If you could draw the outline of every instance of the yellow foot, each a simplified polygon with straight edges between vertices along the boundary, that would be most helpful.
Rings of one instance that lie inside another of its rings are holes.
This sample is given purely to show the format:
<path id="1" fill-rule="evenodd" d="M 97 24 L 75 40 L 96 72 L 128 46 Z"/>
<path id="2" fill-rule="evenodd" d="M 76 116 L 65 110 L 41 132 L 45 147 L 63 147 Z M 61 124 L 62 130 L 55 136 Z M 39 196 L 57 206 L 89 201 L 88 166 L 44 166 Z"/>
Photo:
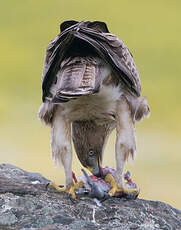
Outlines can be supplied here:
<path id="1" fill-rule="evenodd" d="M 122 187 L 118 187 L 113 176 L 111 174 L 107 174 L 105 178 L 105 181 L 111 185 L 111 189 L 108 194 L 111 196 L 113 196 L 117 193 L 121 193 L 129 198 L 134 198 L 134 199 L 138 196 L 139 192 L 139 189 L 137 188 L 133 189 L 129 189 L 124 186 Z"/>
<path id="2" fill-rule="evenodd" d="M 49 187 L 55 188 L 57 191 L 61 192 L 65 192 L 68 193 L 68 194 L 70 198 L 71 199 L 76 200 L 76 197 L 75 190 L 81 187 L 83 187 L 83 182 L 81 181 L 75 184 L 69 188 L 61 188 L 53 182 L 52 181 L 49 185 Z"/>

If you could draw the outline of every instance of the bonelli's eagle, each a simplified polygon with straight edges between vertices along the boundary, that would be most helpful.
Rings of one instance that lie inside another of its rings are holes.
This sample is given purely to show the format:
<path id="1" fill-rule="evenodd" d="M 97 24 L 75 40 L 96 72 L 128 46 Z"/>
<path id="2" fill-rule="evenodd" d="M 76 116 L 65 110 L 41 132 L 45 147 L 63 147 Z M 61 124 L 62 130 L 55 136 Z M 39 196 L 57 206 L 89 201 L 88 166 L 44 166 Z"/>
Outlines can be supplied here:
<path id="1" fill-rule="evenodd" d="M 123 175 L 124 165 L 126 161 L 130 156 L 134 158 L 136 151 L 135 122 L 140 120 L 144 117 L 149 115 L 149 107 L 146 99 L 140 96 L 141 92 L 141 88 L 140 79 L 132 55 L 121 40 L 116 36 L 110 33 L 105 23 L 97 21 L 92 22 L 88 21 L 79 22 L 75 21 L 65 21 L 60 26 L 60 33 L 50 44 L 47 48 L 43 72 L 42 85 L 43 99 L 43 103 L 40 108 L 39 113 L 40 119 L 50 126 L 51 132 L 51 146 L 53 159 L 56 165 L 63 165 L 65 173 L 66 183 L 66 191 L 71 192 L 73 187 L 72 170 L 72 153 L 71 140 L 73 140 L 76 153 L 82 165 L 90 170 L 94 175 L 98 175 L 105 146 L 111 132 L 116 128 L 115 158 L 116 156 L 116 179 L 115 183 L 117 189 L 121 189 L 126 193 L 130 193 L 125 188 Z M 111 195 L 116 192 L 116 188 Z M 72 125 L 72 135 L 71 132 L 71 123 Z"/>

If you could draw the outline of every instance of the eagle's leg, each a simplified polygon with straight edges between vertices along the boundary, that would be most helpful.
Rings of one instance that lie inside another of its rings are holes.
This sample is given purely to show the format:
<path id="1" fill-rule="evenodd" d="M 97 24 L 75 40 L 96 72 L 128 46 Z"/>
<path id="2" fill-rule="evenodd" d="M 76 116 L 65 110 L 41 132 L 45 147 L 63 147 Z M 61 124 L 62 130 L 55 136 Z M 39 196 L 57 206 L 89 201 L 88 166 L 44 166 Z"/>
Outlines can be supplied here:
<path id="1" fill-rule="evenodd" d="M 55 112 L 51 127 L 51 142 L 52 156 L 56 166 L 60 166 L 63 165 L 65 174 L 66 186 L 65 188 L 60 188 L 53 183 L 50 183 L 51 187 L 53 187 L 59 191 L 63 191 L 68 193 L 71 194 L 74 199 L 76 198 L 75 195 L 74 189 L 74 185 L 72 177 L 72 157 L 71 136 L 71 126 L 70 121 L 66 119 L 66 117 L 62 114 L 62 110 L 60 106 L 58 106 L 56 112 Z"/>
<path id="2" fill-rule="evenodd" d="M 127 189 L 125 185 L 124 174 L 124 165 L 125 163 L 128 159 L 130 157 L 134 158 L 134 157 L 136 153 L 136 146 L 135 129 L 131 114 L 131 111 L 128 103 L 125 97 L 122 97 L 120 101 L 117 103 L 116 120 L 116 135 L 117 133 L 116 140 L 116 181 L 114 181 L 114 177 L 108 176 L 107 181 L 108 179 L 112 186 L 112 188 L 110 191 L 110 195 L 113 196 L 117 190 L 118 192 L 122 191 L 125 194 L 137 193 L 138 195 L 139 191 L 138 189 Z"/>
<path id="3" fill-rule="evenodd" d="M 114 196 L 115 193 L 119 191 L 117 190 L 122 191 L 122 188 L 119 189 L 115 182 L 114 177 L 109 173 L 108 173 L 105 178 L 105 182 L 109 183 L 111 187 L 111 191 L 110 189 L 109 194 L 110 196 Z"/>
<path id="4" fill-rule="evenodd" d="M 70 198 L 75 200 L 76 199 L 75 190 L 77 190 L 79 188 L 83 187 L 84 185 L 82 181 L 75 183 L 74 185 L 69 188 L 61 188 L 58 186 L 53 182 L 50 183 L 49 186 L 54 188 L 58 191 L 63 192 L 65 192 L 69 194 Z"/>
<path id="5" fill-rule="evenodd" d="M 118 193 L 122 192 L 124 195 L 128 195 L 129 198 L 135 198 L 137 197 L 139 193 L 139 189 L 127 189 L 124 184 L 122 186 L 118 187 L 114 178 L 112 175 L 112 173 L 111 175 L 110 173 L 106 175 L 105 180 L 105 181 L 111 185 L 111 188 L 108 194 L 111 196 L 113 196 L 117 193 L 115 192 L 120 192 Z M 132 196 L 129 196 L 130 195 Z"/>

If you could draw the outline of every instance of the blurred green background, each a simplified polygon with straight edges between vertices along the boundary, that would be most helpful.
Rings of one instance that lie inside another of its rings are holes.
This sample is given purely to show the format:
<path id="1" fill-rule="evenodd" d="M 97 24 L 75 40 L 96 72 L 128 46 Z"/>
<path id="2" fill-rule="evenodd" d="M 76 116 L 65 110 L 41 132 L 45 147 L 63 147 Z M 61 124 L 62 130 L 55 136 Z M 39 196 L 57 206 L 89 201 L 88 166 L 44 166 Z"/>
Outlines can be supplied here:
<path id="1" fill-rule="evenodd" d="M 49 139 L 49 129 L 38 122 L 37 112 L 41 102 L 41 75 L 46 46 L 59 32 L 59 24 L 65 20 L 100 20 L 106 22 L 111 32 L 117 35 L 129 48 L 132 52 L 141 77 L 142 85 L 142 94 L 147 96 L 151 110 L 151 117 L 147 120 L 137 124 L 138 154 L 134 163 L 126 165 L 132 173 L 134 179 L 141 189 L 141 198 L 163 201 L 181 209 L 181 155 L 180 151 L 181 125 L 180 119 L 181 113 L 180 101 L 181 67 L 180 61 L 181 51 L 181 0 L 155 0 L 151 1 L 139 0 L 135 1 L 77 0 L 62 1 L 58 0 L 47 1 L 43 0 L 25 0 L 12 1 L 8 0 L 1 3 L 0 22 L 1 33 L 0 40 L 0 100 L 0 162 L 14 164 L 26 170 L 39 172 L 50 179 L 60 184 L 64 184 L 64 174 L 63 169 L 55 169 L 51 157 Z M 104 157 L 104 165 L 115 166 L 114 155 L 114 147 L 115 133 L 113 133 L 108 143 Z M 74 153 L 73 170 L 79 175 L 81 166 Z"/>

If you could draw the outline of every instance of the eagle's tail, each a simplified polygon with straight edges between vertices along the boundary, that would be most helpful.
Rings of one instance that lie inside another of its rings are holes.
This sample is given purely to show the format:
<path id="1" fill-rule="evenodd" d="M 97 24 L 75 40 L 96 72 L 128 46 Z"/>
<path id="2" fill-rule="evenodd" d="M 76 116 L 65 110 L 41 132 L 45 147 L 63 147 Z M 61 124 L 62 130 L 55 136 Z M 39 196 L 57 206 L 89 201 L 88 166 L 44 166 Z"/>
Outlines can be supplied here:
<path id="1" fill-rule="evenodd" d="M 71 99 L 75 99 L 81 96 L 86 95 L 94 94 L 98 92 L 102 82 L 106 76 L 110 75 L 110 70 L 109 66 L 104 63 L 100 58 L 96 57 L 89 56 L 87 57 L 70 57 L 66 59 L 61 63 L 61 67 L 57 75 L 57 80 L 55 84 L 51 87 L 50 92 L 52 93 L 53 97 L 51 102 L 56 103 L 60 103 L 69 101 Z"/>

